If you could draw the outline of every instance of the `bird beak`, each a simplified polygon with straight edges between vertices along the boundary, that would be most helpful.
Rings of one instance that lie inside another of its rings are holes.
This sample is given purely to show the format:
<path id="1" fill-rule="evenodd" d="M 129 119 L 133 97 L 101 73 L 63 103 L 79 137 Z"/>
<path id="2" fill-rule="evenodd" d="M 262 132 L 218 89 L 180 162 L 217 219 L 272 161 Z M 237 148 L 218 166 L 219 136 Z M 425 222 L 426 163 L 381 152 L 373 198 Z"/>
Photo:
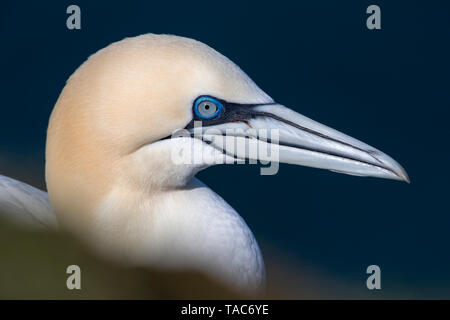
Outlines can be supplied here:
<path id="1" fill-rule="evenodd" d="M 203 128 L 201 130 L 202 139 L 228 156 L 232 155 L 236 159 L 244 159 L 268 161 L 273 161 L 324 169 L 347 174 L 361 176 L 368 176 L 405 181 L 409 183 L 409 177 L 400 164 L 384 153 L 362 142 L 324 125 L 310 119 L 279 104 L 265 104 L 263 105 L 236 105 L 226 120 Z M 258 149 L 265 148 L 270 148 L 270 156 L 265 152 L 250 152 L 252 145 L 257 145 Z M 228 143 L 230 139 L 235 139 L 234 143 Z"/>

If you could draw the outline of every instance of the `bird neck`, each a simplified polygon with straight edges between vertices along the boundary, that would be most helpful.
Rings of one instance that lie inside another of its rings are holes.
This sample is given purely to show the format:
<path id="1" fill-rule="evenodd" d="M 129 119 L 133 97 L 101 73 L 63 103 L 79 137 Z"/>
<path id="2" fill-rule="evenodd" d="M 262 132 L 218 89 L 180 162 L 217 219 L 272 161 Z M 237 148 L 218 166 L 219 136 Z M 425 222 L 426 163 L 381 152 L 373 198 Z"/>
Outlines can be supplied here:
<path id="1" fill-rule="evenodd" d="M 120 260 L 130 261 L 139 265 L 153 265 L 163 267 L 199 270 L 236 288 L 254 291 L 264 286 L 264 266 L 260 250 L 252 233 L 242 218 L 223 199 L 195 178 L 183 188 L 150 194 L 131 194 L 120 190 L 111 194 L 97 213 L 91 228 L 91 236 L 96 237 L 90 241 L 100 247 L 100 251 Z"/>

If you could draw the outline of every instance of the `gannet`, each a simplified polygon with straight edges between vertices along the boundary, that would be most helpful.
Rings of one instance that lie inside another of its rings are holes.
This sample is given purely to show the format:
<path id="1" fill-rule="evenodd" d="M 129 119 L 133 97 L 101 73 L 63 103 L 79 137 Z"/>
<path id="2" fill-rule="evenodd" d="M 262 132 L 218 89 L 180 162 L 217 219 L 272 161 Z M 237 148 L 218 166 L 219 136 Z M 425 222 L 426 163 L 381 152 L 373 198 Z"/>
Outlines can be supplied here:
<path id="1" fill-rule="evenodd" d="M 46 149 L 46 181 L 48 194 L 20 182 L 4 177 L 0 178 L 0 211 L 6 211 L 20 220 L 71 231 L 103 255 L 125 263 L 160 267 L 198 270 L 238 290 L 256 293 L 265 286 L 265 269 L 262 255 L 254 236 L 242 217 L 218 195 L 195 177 L 196 173 L 214 164 L 206 161 L 175 164 L 170 157 L 188 143 L 197 144 L 202 152 L 210 149 L 228 158 L 243 159 L 251 157 L 234 149 L 218 148 L 216 144 L 193 136 L 169 138 L 178 129 L 192 130 L 194 121 L 200 122 L 204 128 L 214 128 L 221 136 L 229 129 L 241 129 L 245 132 L 240 138 L 248 142 L 260 140 L 249 129 L 279 129 L 279 162 L 325 169 L 348 174 L 409 181 L 406 171 L 393 159 L 375 148 L 310 119 L 276 102 L 256 85 L 236 64 L 205 44 L 191 39 L 170 35 L 146 34 L 116 42 L 92 55 L 69 78 L 52 112 L 48 127 Z"/>

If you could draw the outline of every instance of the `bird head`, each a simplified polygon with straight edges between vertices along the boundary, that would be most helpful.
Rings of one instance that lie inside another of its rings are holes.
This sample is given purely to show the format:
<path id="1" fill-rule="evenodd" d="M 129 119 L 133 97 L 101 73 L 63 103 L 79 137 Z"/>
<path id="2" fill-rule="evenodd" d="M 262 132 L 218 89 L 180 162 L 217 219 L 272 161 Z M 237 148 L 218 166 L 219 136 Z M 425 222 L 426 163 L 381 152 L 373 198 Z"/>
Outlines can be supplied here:
<path id="1" fill-rule="evenodd" d="M 349 174 L 408 181 L 407 174 L 397 162 L 382 152 L 366 144 L 312 120 L 274 101 L 264 92 L 234 63 L 207 45 L 191 39 L 176 36 L 147 34 L 114 43 L 96 53 L 83 63 L 69 79 L 56 104 L 51 116 L 48 131 L 46 157 L 46 177 L 50 197 L 54 206 L 67 208 L 67 194 L 75 196 L 72 205 L 77 211 L 90 211 L 116 186 L 121 186 L 124 192 L 135 193 L 175 188 L 187 183 L 197 171 L 224 160 L 268 160 L 258 152 L 250 155 L 249 145 L 256 143 L 260 148 L 276 145 L 277 157 L 276 161 L 331 170 Z M 174 158 L 186 149 L 187 145 L 193 146 L 197 153 L 213 155 L 214 161 L 207 157 L 194 161 L 175 162 Z M 270 137 L 261 137 L 261 130 L 277 130 L 276 144 Z M 228 144 L 222 141 L 230 138 L 242 140 L 244 148 L 235 147 L 240 143 Z M 175 135 L 183 129 L 184 135 Z"/>

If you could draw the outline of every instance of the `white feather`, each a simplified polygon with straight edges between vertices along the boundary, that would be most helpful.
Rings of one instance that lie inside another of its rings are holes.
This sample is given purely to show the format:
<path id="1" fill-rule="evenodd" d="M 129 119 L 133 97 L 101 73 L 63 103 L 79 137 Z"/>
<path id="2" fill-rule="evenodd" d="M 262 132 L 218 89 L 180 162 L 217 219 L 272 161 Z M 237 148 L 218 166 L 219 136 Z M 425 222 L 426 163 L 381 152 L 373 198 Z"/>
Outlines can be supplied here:
<path id="1" fill-rule="evenodd" d="M 57 227 L 57 222 L 50 203 L 49 198 L 47 193 L 22 182 L 0 175 L 0 216 L 5 216 L 14 222 L 27 227 L 52 229 Z"/>

